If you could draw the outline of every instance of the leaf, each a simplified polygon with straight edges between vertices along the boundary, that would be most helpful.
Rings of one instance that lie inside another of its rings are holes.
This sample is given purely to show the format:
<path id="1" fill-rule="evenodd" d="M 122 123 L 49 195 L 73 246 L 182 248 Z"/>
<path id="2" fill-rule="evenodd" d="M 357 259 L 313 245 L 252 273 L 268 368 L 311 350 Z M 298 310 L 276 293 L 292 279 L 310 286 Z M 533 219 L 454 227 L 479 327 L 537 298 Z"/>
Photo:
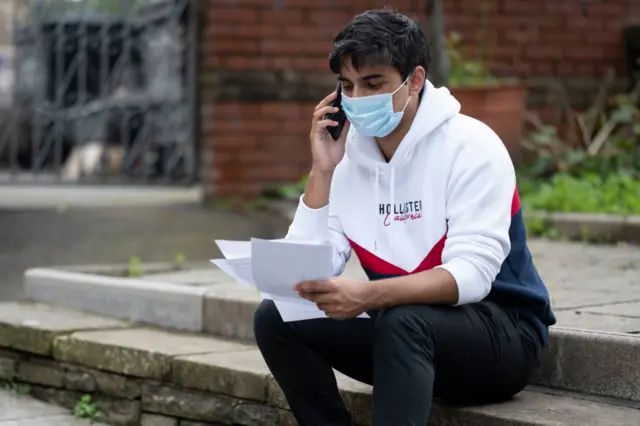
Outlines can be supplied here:
<path id="1" fill-rule="evenodd" d="M 634 108 L 630 106 L 621 106 L 614 110 L 610 118 L 614 122 L 622 124 L 627 124 L 633 122 L 634 112 Z"/>

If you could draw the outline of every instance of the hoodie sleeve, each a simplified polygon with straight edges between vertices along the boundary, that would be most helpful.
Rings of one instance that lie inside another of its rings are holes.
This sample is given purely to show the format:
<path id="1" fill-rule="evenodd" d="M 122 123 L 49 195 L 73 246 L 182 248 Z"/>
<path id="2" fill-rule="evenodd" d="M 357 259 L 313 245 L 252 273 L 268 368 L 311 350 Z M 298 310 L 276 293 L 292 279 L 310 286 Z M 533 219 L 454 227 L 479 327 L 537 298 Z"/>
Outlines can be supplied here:
<path id="1" fill-rule="evenodd" d="M 508 152 L 498 137 L 492 133 L 487 140 L 475 140 L 470 144 L 465 144 L 454 161 L 447 187 L 446 204 L 446 212 L 448 223 L 447 237 L 442 256 L 442 268 L 451 273 L 457 283 L 459 298 L 457 305 L 479 302 L 489 294 L 492 284 L 500 270 L 511 248 L 509 233 L 511 222 L 511 209 L 516 187 L 516 180 L 514 168 Z"/>
<path id="2" fill-rule="evenodd" d="M 333 275 L 338 276 L 342 273 L 351 253 L 351 247 L 343 232 L 338 218 L 333 211 L 331 203 L 319 209 L 311 209 L 303 202 L 303 196 L 301 196 L 299 202 L 293 221 L 289 228 L 285 239 L 310 241 L 320 244 L 330 243 L 333 248 Z"/>

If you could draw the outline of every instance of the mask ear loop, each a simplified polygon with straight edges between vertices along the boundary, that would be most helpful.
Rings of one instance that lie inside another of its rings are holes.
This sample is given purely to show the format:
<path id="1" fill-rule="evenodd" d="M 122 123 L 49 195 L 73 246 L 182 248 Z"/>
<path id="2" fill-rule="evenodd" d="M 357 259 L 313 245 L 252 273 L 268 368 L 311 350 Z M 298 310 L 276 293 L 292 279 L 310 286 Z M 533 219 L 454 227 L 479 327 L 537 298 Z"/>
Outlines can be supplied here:
<path id="1" fill-rule="evenodd" d="M 403 83 L 391 94 L 392 96 L 400 90 L 403 86 L 407 84 L 413 73 L 413 70 L 407 77 Z M 409 96 L 406 103 L 401 112 L 404 113 L 408 104 L 412 97 L 413 96 Z"/>

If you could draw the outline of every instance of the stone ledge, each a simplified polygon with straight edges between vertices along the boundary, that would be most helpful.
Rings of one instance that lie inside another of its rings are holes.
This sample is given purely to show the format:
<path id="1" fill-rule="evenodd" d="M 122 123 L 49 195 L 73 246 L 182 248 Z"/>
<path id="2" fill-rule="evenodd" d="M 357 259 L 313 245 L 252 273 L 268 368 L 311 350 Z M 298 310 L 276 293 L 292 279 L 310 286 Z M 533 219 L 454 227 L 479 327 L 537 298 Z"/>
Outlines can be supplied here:
<path id="1" fill-rule="evenodd" d="M 123 328 L 129 325 L 125 322 L 48 305 L 33 303 L 11 303 L 0 303 L 0 346 L 46 356 L 51 355 L 54 339 L 58 336 L 71 333 L 75 331 L 117 328 Z"/>
<path id="2" fill-rule="evenodd" d="M 170 284 L 165 282 L 148 279 L 139 279 L 103 276 L 99 275 L 42 268 L 26 270 L 24 277 L 25 297 L 30 300 L 86 311 L 117 318 L 189 331 L 201 331 L 203 327 L 203 297 L 206 291 L 204 288 Z"/>
<path id="3" fill-rule="evenodd" d="M 562 236 L 572 240 L 590 241 L 600 243 L 623 242 L 636 244 L 640 244 L 640 216 L 634 215 L 627 216 L 607 214 L 574 213 L 554 212 L 532 212 L 531 215 L 547 222 L 549 226 L 558 230 Z"/>
<path id="4" fill-rule="evenodd" d="M 30 384 L 32 396 L 71 409 L 83 394 L 91 393 L 104 414 L 101 421 L 117 426 L 204 426 L 208 425 L 285 426 L 296 424 L 280 390 L 270 374 L 258 350 L 251 346 L 210 337 L 137 327 L 74 332 L 53 336 L 40 334 L 46 343 L 35 348 L 52 345 L 54 350 L 45 356 L 25 352 L 21 343 L 17 348 L 10 345 L 0 353 L 0 361 L 4 360 L 3 380 Z M 583 398 L 579 394 L 549 395 L 543 390 L 526 390 L 511 401 L 501 404 L 467 408 L 458 408 L 436 405 L 430 424 L 455 426 L 484 425 L 533 426 L 555 424 L 568 424 L 624 426 L 637 423 L 640 418 L 640 404 L 600 400 L 595 397 Z M 337 374 L 342 396 L 358 424 L 369 424 L 371 387 Z M 16 316 L 15 310 L 6 320 L 2 315 L 8 304 L 0 304 L 0 327 Z M 93 316 L 77 312 L 68 312 L 67 316 L 79 320 Z M 61 316 L 59 308 L 51 311 L 51 323 Z M 44 325 L 50 322 L 41 309 L 40 318 Z M 28 314 L 33 305 L 24 305 Z M 608 338 L 617 340 L 617 335 Z"/>
<path id="5" fill-rule="evenodd" d="M 559 328 L 554 328 L 551 341 L 538 371 L 532 382 L 538 385 L 624 399 L 640 401 L 640 336 L 618 333 L 609 333 Z"/>

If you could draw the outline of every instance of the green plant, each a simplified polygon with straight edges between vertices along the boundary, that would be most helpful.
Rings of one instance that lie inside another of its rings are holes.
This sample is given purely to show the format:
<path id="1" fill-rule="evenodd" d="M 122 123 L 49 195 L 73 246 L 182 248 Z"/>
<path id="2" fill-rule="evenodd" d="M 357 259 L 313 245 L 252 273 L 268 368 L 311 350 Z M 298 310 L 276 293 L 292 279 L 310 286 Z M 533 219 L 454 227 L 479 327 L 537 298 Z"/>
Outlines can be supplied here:
<path id="1" fill-rule="evenodd" d="M 88 394 L 84 394 L 76 404 L 74 408 L 74 415 L 79 418 L 88 419 L 92 422 L 97 421 L 101 414 L 100 410 L 95 404 L 92 399 L 92 396 Z"/>
<path id="2" fill-rule="evenodd" d="M 496 83 L 497 81 L 488 71 L 483 58 L 479 57 L 471 59 L 467 59 L 463 53 L 461 45 L 462 41 L 462 35 L 455 31 L 448 34 L 445 39 L 445 48 L 448 59 L 449 66 L 448 83 L 449 87 L 479 86 Z"/>
<path id="3" fill-rule="evenodd" d="M 596 174 L 587 174 L 581 177 L 577 177 L 567 174 L 557 174 L 547 181 L 542 181 L 525 191 L 521 192 L 522 203 L 526 211 L 571 212 L 621 214 L 621 215 L 640 214 L 640 181 L 624 175 L 610 175 L 606 177 L 602 177 Z M 537 224 L 530 225 L 536 230 Z"/>
<path id="4" fill-rule="evenodd" d="M 174 260 L 174 268 L 178 270 L 180 270 L 184 268 L 184 264 L 186 260 L 186 256 L 182 253 L 179 253 L 175 255 Z"/>
<path id="5" fill-rule="evenodd" d="M 462 36 L 459 32 L 453 31 L 448 34 L 444 37 L 444 52 L 446 59 L 448 70 L 447 81 L 449 87 L 484 86 L 497 84 L 500 80 L 491 74 L 488 69 L 485 58 L 486 44 L 486 23 L 488 14 L 494 1 L 492 0 L 483 0 L 478 2 L 480 10 L 480 16 L 477 34 L 475 38 L 478 42 L 476 54 L 468 56 L 463 53 L 463 40 Z"/>
<path id="6" fill-rule="evenodd" d="M 130 258 L 128 263 L 126 272 L 128 277 L 141 277 L 144 273 L 142 263 L 139 257 L 135 256 Z"/>
<path id="7" fill-rule="evenodd" d="M 30 385 L 25 383 L 23 383 L 13 382 L 13 381 L 6 384 L 5 387 L 7 390 L 17 395 L 26 395 L 30 394 L 31 390 Z"/>
<path id="8" fill-rule="evenodd" d="M 291 199 L 295 199 L 300 197 L 304 193 L 308 180 L 308 176 L 305 175 L 296 183 L 285 185 L 278 188 L 278 193 L 282 198 Z"/>
<path id="9" fill-rule="evenodd" d="M 527 233 L 527 236 L 532 237 L 543 238 L 552 240 L 556 240 L 560 238 L 560 234 L 558 230 L 554 228 L 552 224 L 548 219 L 538 215 L 526 215 L 525 218 L 525 225 Z"/>
<path id="10" fill-rule="evenodd" d="M 548 177 L 556 173 L 569 173 L 577 177 L 588 172 L 604 176 L 611 174 L 624 174 L 635 177 L 640 177 L 640 110 L 637 103 L 640 95 L 640 84 L 628 93 L 610 96 L 609 92 L 614 80 L 614 73 L 610 72 L 603 81 L 598 94 L 589 108 L 580 112 L 573 110 L 569 105 L 564 87 L 557 82 L 555 86 L 559 101 L 557 121 L 565 124 L 559 128 L 543 123 L 536 114 L 528 113 L 526 118 L 534 130 L 523 139 L 522 146 L 536 155 L 536 159 L 532 164 L 529 171 L 533 177 Z"/>

